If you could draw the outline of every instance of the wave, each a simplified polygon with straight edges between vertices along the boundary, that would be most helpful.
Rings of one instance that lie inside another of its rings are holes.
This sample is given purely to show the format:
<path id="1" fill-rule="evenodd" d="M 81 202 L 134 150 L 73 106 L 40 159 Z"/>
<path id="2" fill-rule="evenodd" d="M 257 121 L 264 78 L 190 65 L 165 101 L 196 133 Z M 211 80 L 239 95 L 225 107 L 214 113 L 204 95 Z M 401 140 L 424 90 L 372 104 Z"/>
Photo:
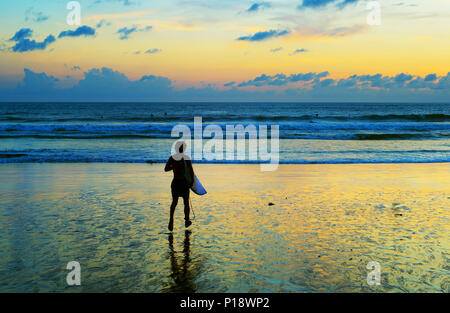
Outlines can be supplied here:
<path id="1" fill-rule="evenodd" d="M 298 117 L 278 116 L 269 117 L 274 121 L 280 120 L 273 125 L 278 125 L 280 130 L 279 139 L 308 139 L 331 140 L 431 140 L 447 139 L 450 135 L 450 123 L 442 122 L 450 117 L 446 114 L 404 115 L 389 114 L 391 115 L 361 115 L 359 121 L 349 121 L 347 116 L 332 116 L 325 117 L 321 120 L 312 120 L 312 115 L 303 115 Z M 165 123 L 135 122 L 145 118 L 137 117 L 133 123 L 105 122 L 98 122 L 93 119 L 87 119 L 83 122 L 67 122 L 71 118 L 64 118 L 64 123 L 57 119 L 43 123 L 20 123 L 16 121 L 11 123 L 0 123 L 0 138 L 13 139 L 27 138 L 46 139 L 81 139 L 85 140 L 106 139 L 172 139 L 171 132 L 176 125 L 183 124 L 174 121 Z M 259 121 L 255 123 L 247 122 L 236 123 L 246 126 L 250 124 L 261 125 L 271 124 L 265 121 L 266 114 L 252 115 L 252 118 Z M 216 123 L 225 133 L 226 125 L 235 124 L 236 114 L 230 114 L 225 117 L 234 123 L 221 122 Z M 193 135 L 193 121 L 191 120 L 184 125 L 188 125 Z M 398 122 L 389 121 L 389 119 L 399 119 L 401 116 L 406 121 Z M 204 120 L 203 127 L 213 124 L 211 122 Z M 435 121 L 433 123 L 425 122 L 426 119 Z M 6 116 L 6 118 L 16 118 L 13 116 Z M 378 120 L 376 122 L 365 120 Z"/>
<path id="2" fill-rule="evenodd" d="M 342 116 L 338 115 L 326 116 L 321 116 L 318 114 L 314 115 L 288 116 L 275 116 L 257 115 L 250 118 L 250 119 L 258 121 L 272 120 L 275 121 L 318 121 L 322 120 L 329 121 L 378 121 L 382 122 L 385 121 L 400 122 L 404 121 L 423 122 L 450 122 L 450 115 L 444 114 L 397 114 L 375 115 L 377 114 L 369 115 L 352 115 Z"/>
<path id="3" fill-rule="evenodd" d="M 15 139 L 24 138 L 47 139 L 168 139 L 172 137 L 154 135 L 136 134 L 117 134 L 113 135 L 105 134 L 78 134 L 80 135 L 74 134 L 60 135 L 54 134 L 20 134 L 16 135 L 0 135 L 0 138 L 6 139 L 10 139 L 14 138 Z"/>
<path id="4" fill-rule="evenodd" d="M 213 114 L 209 113 L 203 114 L 200 112 L 195 116 L 203 116 L 203 120 L 208 123 L 225 122 L 241 123 L 244 122 L 272 122 L 313 121 L 328 121 L 355 122 L 359 121 L 382 122 L 405 122 L 403 121 L 430 123 L 443 122 L 450 122 L 450 115 L 446 114 L 397 114 L 343 115 L 322 115 L 318 114 L 300 115 L 276 115 L 272 112 L 270 115 L 262 114 L 245 114 L 241 115 L 235 114 Z M 14 121 L 27 123 L 40 122 L 126 122 L 134 123 L 132 122 L 152 123 L 150 122 L 165 123 L 177 122 L 192 123 L 194 115 L 185 113 L 177 115 L 156 115 L 152 114 L 135 116 L 130 116 L 125 114 L 114 116 L 101 115 L 94 117 L 82 117 L 78 116 L 70 117 L 60 117 L 48 116 L 34 117 L 15 115 L 6 115 L 0 116 L 0 121 Z"/>
<path id="5" fill-rule="evenodd" d="M 446 137 L 450 137 L 450 134 L 431 134 L 409 133 L 403 133 L 399 134 L 391 133 L 365 134 L 353 134 L 348 134 L 337 135 L 329 134 L 280 134 L 279 139 L 292 139 L 315 140 L 360 140 L 358 141 L 378 140 L 438 140 Z M 0 139 L 24 139 L 28 138 L 41 139 L 68 139 L 90 140 L 99 139 L 174 139 L 179 137 L 171 137 L 166 134 L 162 135 L 153 134 L 68 134 L 64 135 L 52 134 L 17 134 L 13 135 L 0 135 Z M 208 138 L 204 138 L 204 140 L 209 140 Z"/>
<path id="6" fill-rule="evenodd" d="M 450 122 L 450 115 L 444 114 L 407 114 L 403 115 L 393 114 L 389 114 L 385 115 L 371 115 L 361 116 L 360 119 L 363 119 L 377 121 L 407 121 L 428 122 Z"/>
<path id="7" fill-rule="evenodd" d="M 189 127 L 193 130 L 192 120 L 190 123 L 182 124 L 168 123 L 164 124 L 146 123 L 112 123 L 114 124 L 100 123 L 66 124 L 61 123 L 41 124 L 26 124 L 22 123 L 6 124 L 0 124 L 0 132 L 12 132 L 16 131 L 29 132 L 96 132 L 94 133 L 103 132 L 121 131 L 134 132 L 147 132 L 152 131 L 169 132 L 177 125 L 185 125 Z M 450 130 L 450 123 L 433 123 L 431 124 L 419 122 L 407 122 L 397 123 L 387 122 L 377 123 L 361 122 L 357 123 L 353 122 L 322 122 L 318 123 L 304 122 L 299 122 L 295 123 L 286 123 L 278 124 L 281 130 L 381 130 L 385 129 L 398 130 L 424 131 L 433 130 Z M 250 123 L 243 122 L 230 124 L 219 123 L 215 124 L 225 130 L 227 125 L 241 125 L 248 126 Z M 212 124 L 203 122 L 203 128 Z M 265 123 L 256 123 L 255 126 L 266 125 Z"/>
<path id="8" fill-rule="evenodd" d="M 0 159 L 8 159 L 17 158 L 21 158 L 29 156 L 28 154 L 20 153 L 0 153 Z"/>
<path id="9" fill-rule="evenodd" d="M 0 163 L 6 164 L 11 163 L 136 163 L 159 164 L 163 164 L 168 160 L 156 159 L 145 159 L 107 158 L 83 157 L 55 156 L 43 157 L 26 155 L 13 157 L 10 154 L 7 158 L 0 155 Z M 343 158 L 304 160 L 280 160 L 278 164 L 368 164 L 391 163 L 450 163 L 450 157 L 437 157 L 426 159 L 418 159 L 410 157 L 409 158 L 387 159 L 389 158 L 367 159 Z M 210 161 L 204 160 L 194 162 L 197 164 L 263 164 L 269 162 L 265 162 L 242 160 L 235 160 L 231 161 L 223 160 L 214 160 Z"/>
<path id="10" fill-rule="evenodd" d="M 357 140 L 400 140 L 421 139 L 429 139 L 437 137 L 435 136 L 437 135 L 429 134 L 407 133 L 400 134 L 396 133 L 385 133 L 381 134 L 357 134 L 351 135 Z"/>
<path id="11" fill-rule="evenodd" d="M 328 145 L 322 147 L 318 146 L 314 149 L 305 149 L 297 151 L 292 149 L 297 143 L 280 144 L 279 160 L 281 164 L 336 164 L 359 163 L 444 163 L 450 162 L 450 146 L 434 143 L 426 148 L 421 144 L 406 146 L 401 150 L 396 144 L 378 146 L 378 144 L 372 145 L 350 143 L 346 146 L 341 146 L 346 143 L 336 143 L 333 149 L 327 149 Z M 148 145 L 135 146 L 130 150 L 130 145 L 123 146 L 119 141 L 113 145 L 109 143 L 105 145 L 70 145 L 62 144 L 57 149 L 53 143 L 49 146 L 45 144 L 39 148 L 21 148 L 20 146 L 8 149 L 0 150 L 0 163 L 162 163 L 166 162 L 170 143 L 163 143 L 154 146 L 148 151 Z M 265 162 L 249 160 L 247 152 L 245 160 L 196 160 L 195 163 L 231 164 L 257 164 Z M 237 150 L 233 155 L 237 158 Z"/>
<path id="12" fill-rule="evenodd" d="M 46 122 L 110 122 L 168 122 L 181 121 L 185 120 L 190 121 L 184 117 L 128 117 L 124 116 L 118 117 L 67 117 L 63 118 L 45 117 L 36 118 L 12 116 L 4 116 L 0 117 L 0 121 L 14 121 L 27 123 Z M 190 120 L 191 122 L 193 118 L 191 116 Z"/>

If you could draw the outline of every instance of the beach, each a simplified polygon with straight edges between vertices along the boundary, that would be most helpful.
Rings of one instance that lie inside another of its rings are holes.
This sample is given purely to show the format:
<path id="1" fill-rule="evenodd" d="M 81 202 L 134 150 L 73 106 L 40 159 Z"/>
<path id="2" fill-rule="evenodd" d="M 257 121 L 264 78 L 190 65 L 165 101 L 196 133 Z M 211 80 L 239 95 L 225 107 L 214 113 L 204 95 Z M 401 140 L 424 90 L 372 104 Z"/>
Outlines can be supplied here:
<path id="1" fill-rule="evenodd" d="M 1 165 L 0 204 L 0 292 L 450 292 L 450 167 L 450 163 L 400 164 L 281 164 L 275 172 L 261 172 L 258 164 L 194 164 L 195 172 L 209 193 L 204 196 L 191 195 L 195 218 L 187 233 L 184 227 L 182 200 L 177 206 L 173 235 L 167 231 L 172 173 L 163 173 L 164 164 L 98 163 L 12 163 Z M 81 264 L 81 286 L 68 286 L 66 282 L 66 264 L 75 260 Z M 370 270 L 365 267 L 373 260 L 381 265 L 381 285 L 368 286 L 366 278 Z"/>

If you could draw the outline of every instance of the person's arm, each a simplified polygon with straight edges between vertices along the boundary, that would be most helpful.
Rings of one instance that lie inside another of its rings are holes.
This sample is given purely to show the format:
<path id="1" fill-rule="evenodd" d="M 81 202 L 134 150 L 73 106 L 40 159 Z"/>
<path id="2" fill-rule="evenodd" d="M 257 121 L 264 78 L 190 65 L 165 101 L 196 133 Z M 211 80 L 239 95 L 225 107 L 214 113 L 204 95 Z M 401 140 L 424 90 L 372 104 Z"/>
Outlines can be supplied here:
<path id="1" fill-rule="evenodd" d="M 191 186 L 193 185 L 194 181 L 194 173 L 192 165 L 192 163 L 189 159 L 187 162 L 188 166 L 191 179 Z"/>
<path id="2" fill-rule="evenodd" d="M 167 172 L 173 170 L 173 166 L 172 159 L 173 161 L 172 157 L 170 157 L 167 162 L 165 166 L 165 167 L 164 171 Z"/>

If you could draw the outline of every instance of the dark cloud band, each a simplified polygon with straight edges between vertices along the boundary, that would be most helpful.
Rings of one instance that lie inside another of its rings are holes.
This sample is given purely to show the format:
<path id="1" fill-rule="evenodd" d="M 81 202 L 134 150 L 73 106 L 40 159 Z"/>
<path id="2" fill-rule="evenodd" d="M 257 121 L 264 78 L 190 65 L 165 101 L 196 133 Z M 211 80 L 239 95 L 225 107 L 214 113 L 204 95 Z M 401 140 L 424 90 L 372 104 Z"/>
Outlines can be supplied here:
<path id="1" fill-rule="evenodd" d="M 289 34 L 291 32 L 288 30 L 280 30 L 282 31 L 274 30 L 270 30 L 266 31 L 258 32 L 252 35 L 239 37 L 237 40 L 242 41 L 261 41 L 273 38 L 284 36 Z"/>

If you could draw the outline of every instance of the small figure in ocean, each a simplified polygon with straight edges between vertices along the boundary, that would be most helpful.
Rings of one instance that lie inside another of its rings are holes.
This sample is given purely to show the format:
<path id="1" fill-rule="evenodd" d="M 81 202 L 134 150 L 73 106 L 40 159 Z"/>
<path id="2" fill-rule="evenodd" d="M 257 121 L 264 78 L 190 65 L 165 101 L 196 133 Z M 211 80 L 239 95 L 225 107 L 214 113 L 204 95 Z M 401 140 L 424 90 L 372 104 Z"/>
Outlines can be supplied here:
<path id="1" fill-rule="evenodd" d="M 178 198 L 182 196 L 184 204 L 185 227 L 189 227 L 192 223 L 189 217 L 190 213 L 189 199 L 190 187 L 192 186 L 193 182 L 194 173 L 191 161 L 184 151 L 186 151 L 186 143 L 183 141 L 178 141 L 175 146 L 176 153 L 170 157 L 165 166 L 165 172 L 173 171 L 174 177 L 171 184 L 172 202 L 170 209 L 170 218 L 168 228 L 171 232 L 173 229 L 173 220 L 175 209 L 178 203 Z"/>

